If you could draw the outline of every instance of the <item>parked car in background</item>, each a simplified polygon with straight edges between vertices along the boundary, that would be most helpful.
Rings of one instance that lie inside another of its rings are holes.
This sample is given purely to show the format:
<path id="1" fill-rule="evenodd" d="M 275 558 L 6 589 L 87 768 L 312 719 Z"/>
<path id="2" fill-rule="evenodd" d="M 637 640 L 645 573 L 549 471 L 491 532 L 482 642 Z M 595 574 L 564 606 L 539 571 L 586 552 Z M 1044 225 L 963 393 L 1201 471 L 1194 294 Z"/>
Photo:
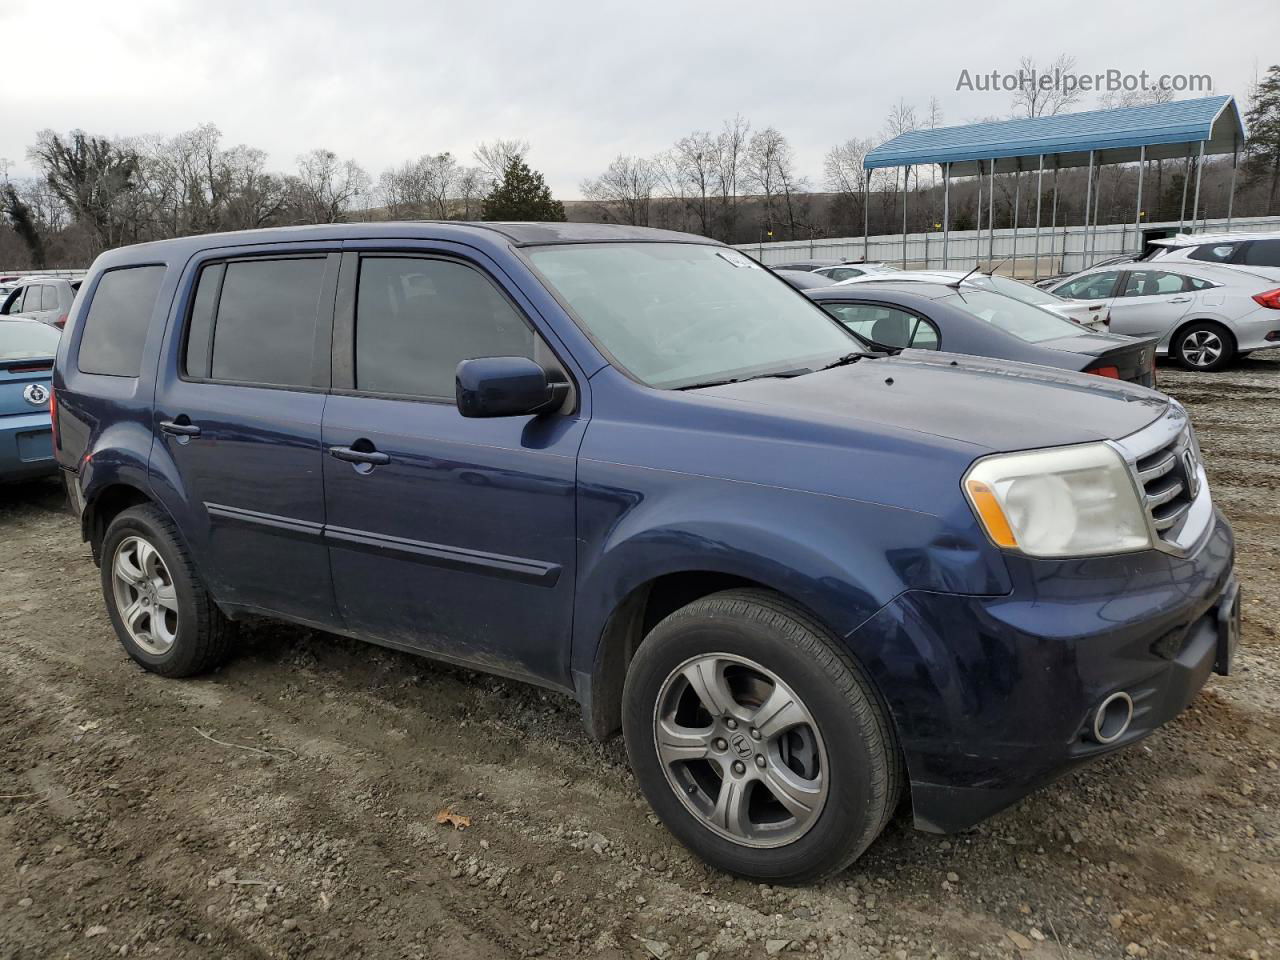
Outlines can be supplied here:
<path id="1" fill-rule="evenodd" d="M 815 272 L 798 270 L 775 268 L 773 272 L 779 277 L 797 289 L 802 290 L 829 286 L 832 282 L 829 278 Z"/>
<path id="2" fill-rule="evenodd" d="M 815 268 L 812 272 L 818 275 L 826 277 L 833 283 L 840 282 L 855 278 L 874 275 L 895 274 L 899 272 L 898 268 L 882 263 L 859 263 Z"/>
<path id="3" fill-rule="evenodd" d="M 54 361 L 60 337 L 56 329 L 28 318 L 0 318 L 0 482 L 22 481 L 57 474 L 57 464 L 53 454 L 50 419 L 50 385 Z"/>
<path id="4" fill-rule="evenodd" d="M 1042 289 L 1050 289 L 1083 271 L 1064 272 L 1048 277 L 1041 278 L 1034 281 L 1033 286 Z M 1130 254 L 1125 254 L 1104 259 L 1090 265 L 1088 269 L 1094 269 L 1106 266 L 1111 266 L 1116 264 L 1133 262 L 1138 259 L 1136 255 Z"/>
<path id="5" fill-rule="evenodd" d="M 971 271 L 898 271 L 891 274 L 868 276 L 846 280 L 842 284 L 866 283 L 882 281 L 924 282 L 954 286 L 958 284 L 994 291 L 1025 303 L 1042 308 L 1095 332 L 1106 332 L 1108 323 L 1105 309 L 1101 306 L 1068 300 L 1029 284 L 1008 277 Z"/>
<path id="6" fill-rule="evenodd" d="M 1280 347 L 1280 287 L 1275 280 L 1259 274 L 1252 268 L 1162 259 L 1113 267 L 1098 267 L 1082 272 L 1053 288 L 1051 293 L 1092 304 L 1109 311 L 1112 333 L 1157 338 L 1158 354 L 1171 356 L 1187 369 L 1210 371 L 1224 369 L 1236 356 L 1244 356 L 1256 350 Z"/>
<path id="7" fill-rule="evenodd" d="M 1154 386 L 1155 342 L 1089 331 L 1056 315 L 978 287 L 931 283 L 916 279 L 901 283 L 894 281 L 838 285 L 804 292 L 876 350 L 894 352 L 909 348 L 946 351 L 1008 361 L 1032 363 Z"/>
<path id="8" fill-rule="evenodd" d="M 1251 273 L 1280 282 L 1280 234 L 1252 233 L 1184 235 L 1151 241 L 1151 247 L 1142 261 L 1157 263 L 1162 267 L 1184 262 L 1240 267 Z"/>
<path id="9" fill-rule="evenodd" d="M 669 830 L 711 865 L 766 882 L 800 882 L 840 871 L 874 841 L 906 795 L 917 827 L 936 832 L 965 829 L 1068 770 L 1143 738 L 1183 710 L 1213 671 L 1230 672 L 1240 624 L 1232 529 L 1213 503 L 1188 415 L 1170 398 L 1130 383 L 950 354 L 871 359 L 847 327 L 739 251 L 696 236 L 615 224 L 382 222 L 195 236 L 110 251 L 97 258 L 60 343 L 54 379 L 55 447 L 73 508 L 99 567 L 105 606 L 124 650 L 150 672 L 177 677 L 211 669 L 231 652 L 236 619 L 264 615 L 530 680 L 576 697 L 593 735 L 622 731 L 637 783 Z M 1018 301 L 978 289 L 957 295 L 998 312 Z"/>
<path id="10" fill-rule="evenodd" d="M 812 271 L 826 267 L 842 265 L 845 261 L 837 259 L 810 259 L 770 265 L 773 270 Z"/>
<path id="11" fill-rule="evenodd" d="M 10 316 L 34 319 L 61 329 L 65 324 L 81 281 L 58 278 L 22 278 L 0 307 L 0 316 Z"/>

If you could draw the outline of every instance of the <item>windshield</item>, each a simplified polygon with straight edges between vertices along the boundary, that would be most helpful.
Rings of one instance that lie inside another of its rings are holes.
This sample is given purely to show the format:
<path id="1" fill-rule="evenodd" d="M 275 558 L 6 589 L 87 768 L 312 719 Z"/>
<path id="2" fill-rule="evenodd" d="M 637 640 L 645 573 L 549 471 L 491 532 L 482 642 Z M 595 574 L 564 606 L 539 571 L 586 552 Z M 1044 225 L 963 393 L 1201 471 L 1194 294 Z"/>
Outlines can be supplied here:
<path id="1" fill-rule="evenodd" d="M 50 326 L 34 321 L 0 320 L 0 361 L 9 360 L 50 358 L 56 354 L 61 332 Z"/>
<path id="2" fill-rule="evenodd" d="M 1079 336 L 1082 332 L 1079 326 L 1039 307 L 1019 301 L 1005 295 L 981 290 L 973 290 L 955 294 L 941 299 L 942 301 L 959 308 L 1027 342 L 1035 343 L 1070 336 Z"/>
<path id="3" fill-rule="evenodd" d="M 756 376 L 808 372 L 866 347 L 828 314 L 756 262 L 730 248 L 694 244 L 643 242 L 559 245 L 530 249 L 529 258 L 551 287 L 571 306 L 588 332 L 629 374 L 652 387 L 677 388 Z"/>
<path id="4" fill-rule="evenodd" d="M 1025 303 L 1040 306 L 1061 305 L 1066 301 L 1062 298 L 1035 287 L 1006 277 L 976 274 L 968 278 L 968 283 L 981 288 L 990 289 Z"/>

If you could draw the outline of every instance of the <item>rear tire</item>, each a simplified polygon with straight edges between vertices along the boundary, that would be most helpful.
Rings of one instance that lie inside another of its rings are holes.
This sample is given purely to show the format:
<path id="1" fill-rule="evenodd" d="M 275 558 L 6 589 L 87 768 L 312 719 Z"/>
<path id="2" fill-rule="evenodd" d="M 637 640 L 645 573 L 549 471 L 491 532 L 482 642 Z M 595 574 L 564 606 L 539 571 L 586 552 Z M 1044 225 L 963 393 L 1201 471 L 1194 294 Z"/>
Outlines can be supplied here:
<path id="1" fill-rule="evenodd" d="M 184 677 L 210 670 L 225 660 L 233 644 L 236 628 L 215 605 L 194 567 L 171 519 L 155 505 L 145 504 L 124 510 L 112 520 L 102 541 L 100 574 L 104 598 L 113 627 L 128 655 L 147 670 L 168 677 Z"/>
<path id="2" fill-rule="evenodd" d="M 639 785 L 659 817 L 680 841 L 712 866 L 763 882 L 804 884 L 843 870 L 875 840 L 895 810 L 902 788 L 902 765 L 889 717 L 860 665 L 806 612 L 765 590 L 744 589 L 712 594 L 670 614 L 645 638 L 629 667 L 624 689 L 623 723 L 626 746 Z"/>
<path id="3" fill-rule="evenodd" d="M 1224 369 L 1236 358 L 1236 341 L 1230 331 L 1220 324 L 1212 321 L 1199 321 L 1190 324 L 1178 332 L 1171 346 L 1171 353 L 1176 361 L 1185 369 L 1206 372 L 1212 372 Z"/>

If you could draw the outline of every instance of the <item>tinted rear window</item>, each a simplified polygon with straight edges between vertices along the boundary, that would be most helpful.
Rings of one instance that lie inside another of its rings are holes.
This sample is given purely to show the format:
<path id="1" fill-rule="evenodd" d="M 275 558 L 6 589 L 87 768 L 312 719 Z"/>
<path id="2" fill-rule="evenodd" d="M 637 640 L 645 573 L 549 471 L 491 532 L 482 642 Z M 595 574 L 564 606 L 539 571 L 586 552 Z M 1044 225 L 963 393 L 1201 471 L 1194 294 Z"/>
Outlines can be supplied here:
<path id="1" fill-rule="evenodd" d="M 1250 243 L 1244 254 L 1243 264 L 1254 266 L 1280 267 L 1280 240 L 1261 240 Z"/>
<path id="2" fill-rule="evenodd" d="M 305 386 L 311 383 L 318 308 L 326 263 L 324 258 L 246 261 L 228 263 L 214 322 L 211 375 L 214 379 L 283 386 Z"/>
<path id="3" fill-rule="evenodd" d="M 1187 255 L 1191 259 L 1209 262 L 1226 262 L 1231 260 L 1239 244 L 1232 242 L 1207 244 L 1197 247 Z"/>
<path id="4" fill-rule="evenodd" d="M 112 270 L 104 274 L 99 281 L 83 323 L 84 329 L 78 355 L 78 367 L 84 373 L 131 377 L 137 377 L 140 371 L 142 348 L 166 268 L 162 264 Z"/>

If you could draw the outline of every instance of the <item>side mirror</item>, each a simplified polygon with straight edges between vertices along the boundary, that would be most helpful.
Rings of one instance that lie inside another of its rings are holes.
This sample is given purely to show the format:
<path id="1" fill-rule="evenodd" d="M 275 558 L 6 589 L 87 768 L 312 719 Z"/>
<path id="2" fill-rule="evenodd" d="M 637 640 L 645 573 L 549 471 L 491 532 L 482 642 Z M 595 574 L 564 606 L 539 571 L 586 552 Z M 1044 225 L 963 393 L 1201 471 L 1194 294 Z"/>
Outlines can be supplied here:
<path id="1" fill-rule="evenodd" d="M 488 357 L 461 361 L 456 369 L 456 401 L 459 412 L 463 417 L 480 418 L 532 415 L 554 411 L 559 408 L 569 393 L 569 383 L 557 378 L 533 360 L 523 357 Z"/>

